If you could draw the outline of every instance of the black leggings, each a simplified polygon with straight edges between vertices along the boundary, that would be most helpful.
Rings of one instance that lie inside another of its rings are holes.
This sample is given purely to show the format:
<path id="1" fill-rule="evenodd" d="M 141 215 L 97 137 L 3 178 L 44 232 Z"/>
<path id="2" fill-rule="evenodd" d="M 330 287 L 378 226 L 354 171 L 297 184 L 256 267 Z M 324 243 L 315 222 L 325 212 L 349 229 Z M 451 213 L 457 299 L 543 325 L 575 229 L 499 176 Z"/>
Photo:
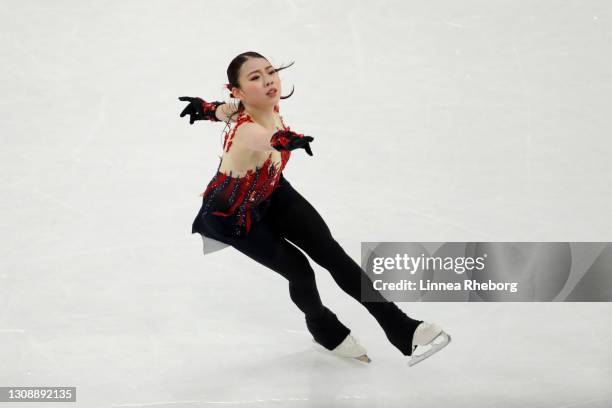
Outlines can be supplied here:
<path id="1" fill-rule="evenodd" d="M 200 225 L 204 235 L 230 245 L 256 261 L 280 274 L 288 280 L 290 297 L 300 310 L 305 314 L 306 326 L 316 341 L 329 350 L 334 349 L 350 333 L 350 329 L 340 322 L 336 315 L 323 305 L 316 286 L 314 270 L 300 248 L 318 264 L 328 270 L 340 288 L 362 304 L 381 326 L 390 342 L 405 355 L 411 355 L 412 336 L 416 327 L 421 321 L 410 318 L 393 303 L 386 300 L 369 284 L 364 285 L 364 299 L 380 299 L 374 302 L 361 301 L 361 281 L 371 282 L 369 278 L 357 263 L 349 257 L 332 235 L 324 220 L 312 205 L 294 189 L 283 176 L 278 187 L 271 196 L 271 204 L 260 221 L 252 224 L 248 235 L 241 238 L 234 238 L 221 233 L 223 229 L 217 216 L 205 215 Z"/>

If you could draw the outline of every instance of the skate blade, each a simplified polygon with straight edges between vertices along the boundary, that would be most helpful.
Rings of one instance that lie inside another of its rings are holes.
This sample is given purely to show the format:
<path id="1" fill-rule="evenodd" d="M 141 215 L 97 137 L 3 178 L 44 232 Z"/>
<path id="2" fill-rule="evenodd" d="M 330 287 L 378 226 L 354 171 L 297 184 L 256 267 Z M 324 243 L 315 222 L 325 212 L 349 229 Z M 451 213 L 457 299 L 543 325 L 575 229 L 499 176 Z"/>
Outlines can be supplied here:
<path id="1" fill-rule="evenodd" d="M 362 355 L 362 356 L 357 357 L 353 357 L 356 359 L 363 362 L 367 363 L 371 363 L 371 359 L 366 355 Z"/>
<path id="2" fill-rule="evenodd" d="M 353 357 L 354 359 L 367 363 L 371 363 L 371 359 L 365 354 L 363 355 L 358 357 Z M 320 344 L 313 338 L 312 337 L 312 342 L 316 344 Z"/>
<path id="3" fill-rule="evenodd" d="M 451 336 L 443 331 L 430 343 L 431 348 L 421 354 L 412 356 L 408 363 L 409 366 L 413 366 L 426 359 L 439 351 L 445 347 L 449 344 L 451 340 Z M 435 343 L 435 341 L 440 338 L 442 338 L 442 342 Z"/>

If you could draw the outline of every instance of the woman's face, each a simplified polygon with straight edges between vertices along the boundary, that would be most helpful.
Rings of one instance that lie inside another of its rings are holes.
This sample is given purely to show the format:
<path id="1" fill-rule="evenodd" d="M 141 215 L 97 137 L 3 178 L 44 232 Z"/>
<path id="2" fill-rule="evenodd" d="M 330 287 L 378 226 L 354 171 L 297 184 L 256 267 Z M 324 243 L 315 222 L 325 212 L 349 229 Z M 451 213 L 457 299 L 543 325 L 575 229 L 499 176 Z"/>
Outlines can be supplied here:
<path id="1" fill-rule="evenodd" d="M 238 81 L 242 88 L 235 91 L 235 95 L 245 104 L 260 107 L 266 107 L 276 105 L 280 99 L 281 91 L 281 85 L 279 76 L 272 65 L 266 59 L 260 58 L 251 58 L 244 62 L 240 70 Z M 276 92 L 272 94 L 267 94 L 271 89 L 276 89 Z"/>

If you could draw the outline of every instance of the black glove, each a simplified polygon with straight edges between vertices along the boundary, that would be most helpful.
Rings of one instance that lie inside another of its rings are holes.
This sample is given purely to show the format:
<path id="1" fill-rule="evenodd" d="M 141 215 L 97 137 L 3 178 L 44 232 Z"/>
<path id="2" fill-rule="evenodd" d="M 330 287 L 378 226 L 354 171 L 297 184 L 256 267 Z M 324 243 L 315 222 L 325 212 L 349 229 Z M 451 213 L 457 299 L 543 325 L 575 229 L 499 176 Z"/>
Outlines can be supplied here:
<path id="1" fill-rule="evenodd" d="M 305 136 L 287 129 L 288 130 L 280 130 L 273 134 L 271 139 L 271 143 L 272 147 L 279 151 L 282 150 L 294 150 L 300 148 L 304 148 L 308 155 L 313 156 L 312 151 L 310 147 L 310 143 L 315 139 L 310 136 Z"/>
<path id="2" fill-rule="evenodd" d="M 184 117 L 186 114 L 190 115 L 190 124 L 193 124 L 197 120 L 208 120 L 216 122 L 220 121 L 215 114 L 216 108 L 226 102 L 208 102 L 198 97 L 192 97 L 184 96 L 177 98 L 181 101 L 186 101 L 190 102 L 181 113 L 179 117 Z"/>

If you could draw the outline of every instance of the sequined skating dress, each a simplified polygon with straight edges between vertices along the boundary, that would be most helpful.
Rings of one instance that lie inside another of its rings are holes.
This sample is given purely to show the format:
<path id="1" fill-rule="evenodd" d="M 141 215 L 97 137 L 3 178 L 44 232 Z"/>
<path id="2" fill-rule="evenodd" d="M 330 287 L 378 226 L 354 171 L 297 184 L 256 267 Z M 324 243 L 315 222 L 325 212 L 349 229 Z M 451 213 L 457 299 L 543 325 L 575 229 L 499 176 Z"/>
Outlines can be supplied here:
<path id="1" fill-rule="evenodd" d="M 221 158 L 215 174 L 201 195 L 202 199 L 202 205 L 192 224 L 192 233 L 200 233 L 204 240 L 204 253 L 207 253 L 207 238 L 204 232 L 203 223 L 209 223 L 214 222 L 216 230 L 221 229 L 222 234 L 237 238 L 246 236 L 251 229 L 253 223 L 261 220 L 270 204 L 270 196 L 278 188 L 282 188 L 283 171 L 291 155 L 291 150 L 280 150 L 280 162 L 273 162 L 273 153 L 276 151 L 271 148 L 271 152 L 267 158 L 261 165 L 249 170 L 243 176 L 233 176 L 220 171 L 222 159 Z M 241 111 L 238 116 L 234 127 L 225 133 L 223 149 L 226 153 L 230 151 L 236 131 L 242 124 L 253 121 L 249 114 Z M 209 247 L 214 244 L 225 248 L 227 244 L 209 242 Z M 281 122 L 284 130 L 291 130 L 285 124 L 281 116 Z M 273 109 L 279 113 L 278 105 Z M 217 217 L 213 221 L 212 217 Z"/>

